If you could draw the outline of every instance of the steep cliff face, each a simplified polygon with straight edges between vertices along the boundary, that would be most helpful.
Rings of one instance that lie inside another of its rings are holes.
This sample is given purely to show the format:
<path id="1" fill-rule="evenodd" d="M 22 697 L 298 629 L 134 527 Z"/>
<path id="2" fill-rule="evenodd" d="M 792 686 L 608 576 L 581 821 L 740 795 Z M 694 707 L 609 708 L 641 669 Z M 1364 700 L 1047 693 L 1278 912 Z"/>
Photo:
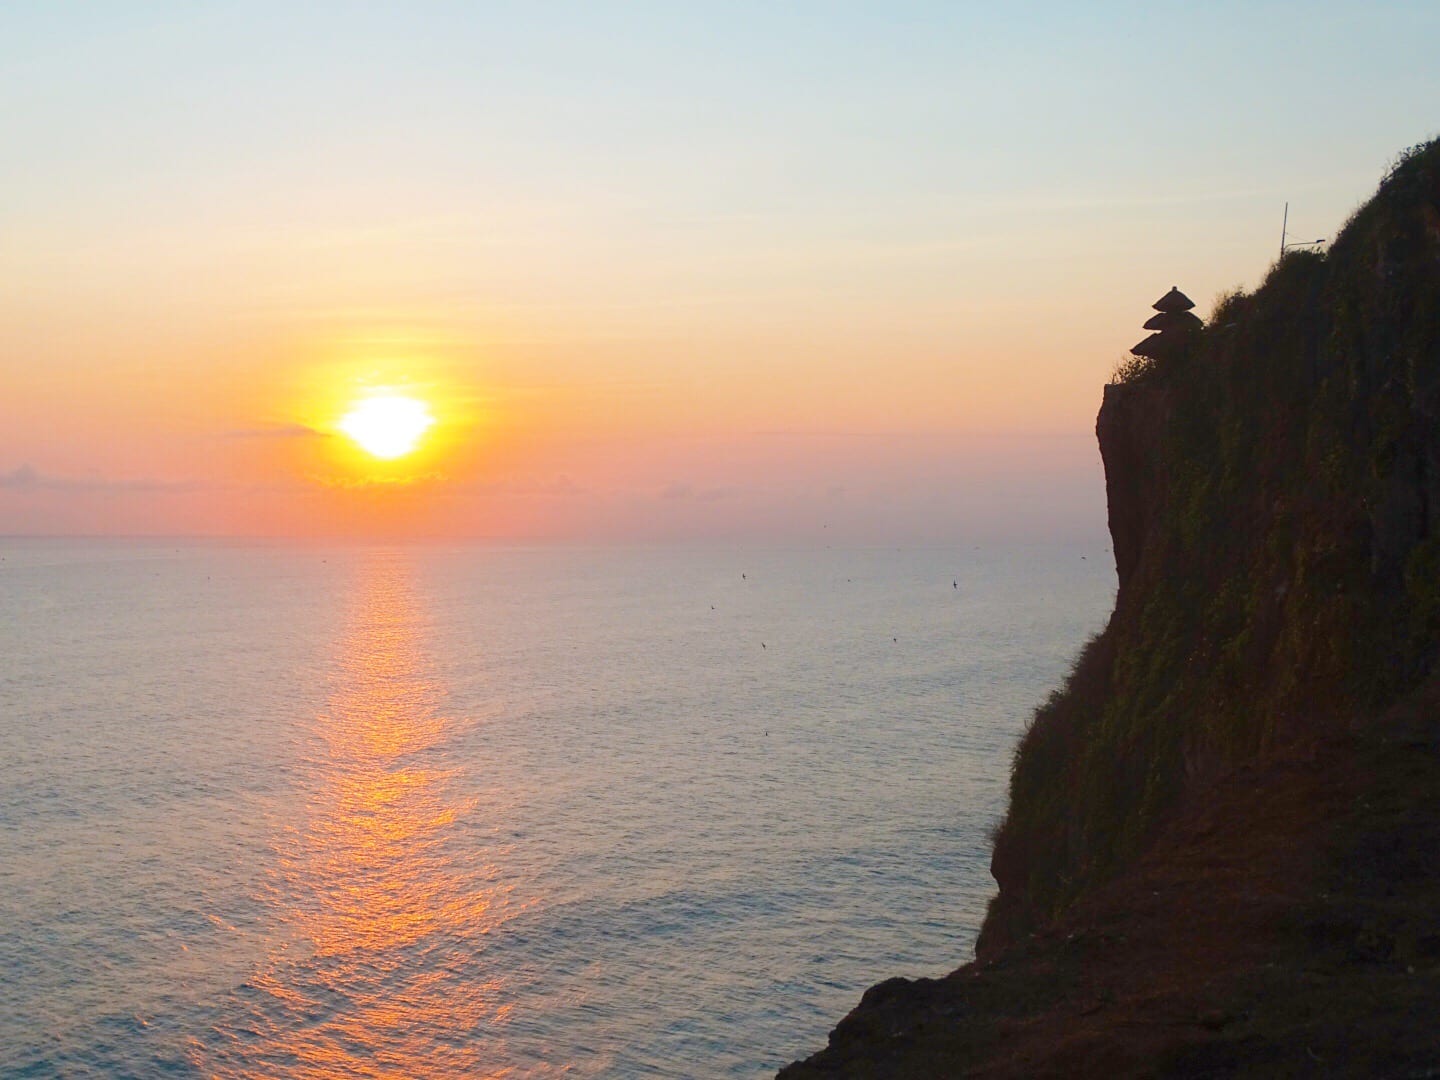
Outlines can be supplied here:
<path id="1" fill-rule="evenodd" d="M 1440 229 L 1440 143 L 1410 153 L 1337 239 L 1329 254 L 1292 253 L 1279 262 L 1257 293 L 1224 302 L 1195 350 L 1107 388 L 1097 424 L 1120 590 L 1110 624 L 1082 657 L 1067 688 L 1040 709 L 1016 756 L 1010 811 L 997 840 L 993 867 L 1001 888 L 981 940 L 982 957 L 1050 918 L 1143 851 L 1172 813 L 1219 773 L 1263 755 L 1284 752 L 1376 712 L 1419 684 L 1436 662 L 1437 573 L 1440 569 Z"/>
<path id="2" fill-rule="evenodd" d="M 1254 294 L 1225 298 L 1194 347 L 1107 386 L 1097 423 L 1119 588 L 1108 627 L 1084 648 L 1066 685 L 1039 708 L 1015 755 L 1009 811 L 996 837 L 991 869 L 999 885 L 971 965 L 942 980 L 882 983 L 834 1033 L 829 1049 L 785 1075 L 1057 1075 L 1270 1070 L 1330 1040 L 1332 1073 L 1358 1075 L 1440 1061 L 1440 1036 L 1428 1033 L 1440 1001 L 1440 936 L 1432 932 L 1440 886 L 1440 502 L 1440 140 L 1406 153 L 1325 254 L 1289 253 Z"/>
<path id="3" fill-rule="evenodd" d="M 1117 606 L 1129 607 L 1132 584 L 1143 553 L 1157 551 L 1156 535 L 1161 524 L 1160 514 L 1171 479 L 1165 460 L 1156 454 L 1173 422 L 1173 396 L 1165 382 L 1150 381 L 1141 389 L 1136 385 L 1111 384 L 1104 387 L 1101 409 L 1097 418 L 1096 433 L 1106 477 L 1107 513 L 1119 586 Z"/>

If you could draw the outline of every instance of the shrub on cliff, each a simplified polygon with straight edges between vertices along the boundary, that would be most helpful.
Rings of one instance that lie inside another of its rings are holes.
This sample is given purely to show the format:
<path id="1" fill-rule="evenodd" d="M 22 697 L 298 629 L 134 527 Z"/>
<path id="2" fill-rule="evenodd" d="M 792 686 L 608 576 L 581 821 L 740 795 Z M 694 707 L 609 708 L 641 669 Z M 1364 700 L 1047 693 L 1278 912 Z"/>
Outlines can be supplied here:
<path id="1" fill-rule="evenodd" d="M 1121 385 L 1138 382 L 1154 372 L 1157 363 L 1151 358 L 1133 355 L 1126 355 L 1117 362 L 1112 372 L 1110 383 L 1114 385 Z"/>

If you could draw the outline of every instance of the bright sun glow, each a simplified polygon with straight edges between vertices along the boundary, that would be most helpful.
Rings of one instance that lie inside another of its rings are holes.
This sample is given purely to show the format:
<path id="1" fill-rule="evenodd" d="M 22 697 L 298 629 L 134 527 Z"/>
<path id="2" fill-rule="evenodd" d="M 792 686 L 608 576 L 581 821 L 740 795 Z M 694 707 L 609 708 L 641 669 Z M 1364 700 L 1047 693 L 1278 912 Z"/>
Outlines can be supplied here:
<path id="1" fill-rule="evenodd" d="M 355 404 L 339 422 L 338 427 L 365 451 L 376 458 L 387 460 L 398 458 L 414 450 L 424 434 L 435 422 L 426 403 L 410 397 L 386 394 L 368 397 Z"/>

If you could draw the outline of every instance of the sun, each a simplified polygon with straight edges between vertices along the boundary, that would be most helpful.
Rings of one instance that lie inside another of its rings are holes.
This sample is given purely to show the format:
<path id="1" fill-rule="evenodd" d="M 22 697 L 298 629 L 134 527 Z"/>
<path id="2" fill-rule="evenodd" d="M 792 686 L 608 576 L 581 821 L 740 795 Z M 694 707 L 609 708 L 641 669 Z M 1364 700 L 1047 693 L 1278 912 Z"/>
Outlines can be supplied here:
<path id="1" fill-rule="evenodd" d="M 426 431 L 436 422 L 426 402 L 404 395 L 382 394 L 367 397 L 359 401 L 342 417 L 337 426 L 361 448 L 375 458 L 391 461 L 415 450 Z"/>

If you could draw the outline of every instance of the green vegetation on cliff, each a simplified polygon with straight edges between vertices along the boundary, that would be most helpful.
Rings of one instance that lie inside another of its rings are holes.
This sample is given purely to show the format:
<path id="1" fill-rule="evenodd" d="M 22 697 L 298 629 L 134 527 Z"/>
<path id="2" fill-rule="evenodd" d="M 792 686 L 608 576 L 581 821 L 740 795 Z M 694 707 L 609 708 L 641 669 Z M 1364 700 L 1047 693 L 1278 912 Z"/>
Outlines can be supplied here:
<path id="1" fill-rule="evenodd" d="M 999 885 L 978 950 L 985 957 L 1058 915 L 1145 850 L 1164 822 L 1226 770 L 1322 739 L 1414 690 L 1435 667 L 1440 645 L 1440 140 L 1406 152 L 1324 255 L 1298 251 L 1281 258 L 1255 293 L 1227 296 L 1190 352 L 1161 363 L 1131 364 L 1107 391 L 1096 429 L 1106 467 L 1110 517 L 1120 587 L 1110 624 L 1084 649 L 1066 686 L 1039 709 L 1014 759 L 1010 810 L 998 832 L 992 866 Z"/>

